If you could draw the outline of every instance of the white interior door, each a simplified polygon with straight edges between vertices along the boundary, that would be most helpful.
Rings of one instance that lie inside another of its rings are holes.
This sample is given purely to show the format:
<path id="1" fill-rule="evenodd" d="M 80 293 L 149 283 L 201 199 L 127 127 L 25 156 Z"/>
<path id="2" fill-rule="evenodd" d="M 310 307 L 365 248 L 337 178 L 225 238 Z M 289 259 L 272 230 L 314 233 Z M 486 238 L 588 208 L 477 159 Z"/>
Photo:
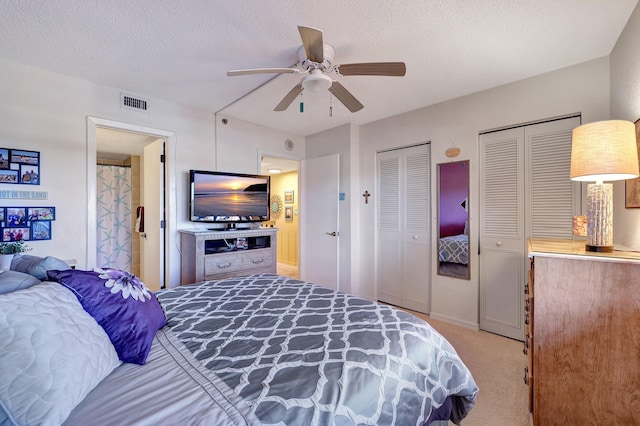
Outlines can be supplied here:
<path id="1" fill-rule="evenodd" d="M 165 176 L 164 162 L 160 160 L 164 158 L 164 140 L 160 139 L 155 142 L 145 146 L 142 162 L 143 166 L 143 192 L 142 197 L 144 209 L 144 231 L 142 235 L 141 260 L 141 280 L 152 290 L 158 290 L 164 287 L 165 281 L 165 267 L 164 248 L 165 244 L 164 209 L 165 203 L 164 198 Z"/>
<path id="2" fill-rule="evenodd" d="M 339 154 L 326 156 L 302 161 L 300 177 L 301 194 L 300 203 L 301 244 L 300 255 L 300 273 L 301 279 L 336 290 L 340 290 L 339 277 Z"/>

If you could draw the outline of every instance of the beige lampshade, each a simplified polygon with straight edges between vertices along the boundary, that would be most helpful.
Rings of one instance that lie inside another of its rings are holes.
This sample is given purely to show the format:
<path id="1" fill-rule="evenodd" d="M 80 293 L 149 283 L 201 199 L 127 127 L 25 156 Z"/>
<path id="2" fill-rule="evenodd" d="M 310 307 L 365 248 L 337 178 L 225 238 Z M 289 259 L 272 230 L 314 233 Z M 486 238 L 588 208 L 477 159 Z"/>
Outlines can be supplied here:
<path id="1" fill-rule="evenodd" d="M 609 181 L 629 179 L 638 177 L 639 173 L 638 157 L 634 124 L 628 121 L 618 120 L 611 120 L 590 123 L 574 128 L 572 135 L 572 144 L 570 178 L 577 181 Z"/>

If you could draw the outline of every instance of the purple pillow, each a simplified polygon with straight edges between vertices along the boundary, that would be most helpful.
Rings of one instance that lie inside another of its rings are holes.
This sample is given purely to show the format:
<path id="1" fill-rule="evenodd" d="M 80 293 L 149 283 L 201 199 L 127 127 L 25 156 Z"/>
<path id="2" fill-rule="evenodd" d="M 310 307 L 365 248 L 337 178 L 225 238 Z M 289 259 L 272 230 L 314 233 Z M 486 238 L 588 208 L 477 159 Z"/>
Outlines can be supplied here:
<path id="1" fill-rule="evenodd" d="M 100 324 L 109 337 L 121 361 L 142 365 L 145 363 L 154 338 L 157 331 L 165 325 L 166 319 L 164 312 L 155 295 L 136 277 L 126 272 L 114 269 L 97 269 L 93 271 L 71 270 L 56 270 L 47 271 L 49 279 L 56 281 L 71 290 L 76 296 L 85 310 Z"/>

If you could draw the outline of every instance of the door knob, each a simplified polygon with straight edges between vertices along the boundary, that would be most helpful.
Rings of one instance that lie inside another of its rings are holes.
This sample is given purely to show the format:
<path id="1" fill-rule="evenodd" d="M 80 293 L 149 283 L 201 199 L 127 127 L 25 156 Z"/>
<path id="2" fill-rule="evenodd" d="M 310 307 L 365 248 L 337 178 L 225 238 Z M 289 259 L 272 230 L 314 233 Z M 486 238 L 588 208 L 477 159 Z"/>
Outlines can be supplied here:
<path id="1" fill-rule="evenodd" d="M 503 243 L 501 242 L 503 241 L 498 241 L 496 244 L 496 246 L 501 247 Z"/>
<path id="2" fill-rule="evenodd" d="M 337 232 L 333 231 L 335 232 L 328 233 L 330 232 L 326 232 L 327 235 L 334 236 L 334 237 L 337 236 Z"/>

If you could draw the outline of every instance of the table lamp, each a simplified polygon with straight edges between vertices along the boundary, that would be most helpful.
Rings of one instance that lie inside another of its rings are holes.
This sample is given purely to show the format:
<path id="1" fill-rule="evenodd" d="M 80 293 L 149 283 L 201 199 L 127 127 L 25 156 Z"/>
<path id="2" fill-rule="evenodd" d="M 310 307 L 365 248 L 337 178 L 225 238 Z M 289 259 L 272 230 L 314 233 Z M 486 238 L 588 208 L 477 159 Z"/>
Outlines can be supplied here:
<path id="1" fill-rule="evenodd" d="M 587 236 L 586 251 L 613 252 L 613 185 L 604 181 L 624 180 L 638 177 L 639 173 L 638 157 L 634 124 L 628 121 L 618 120 L 609 120 L 590 123 L 576 127 L 572 133 L 572 143 L 570 179 L 576 181 L 584 181 L 595 182 L 587 185 Z"/>

